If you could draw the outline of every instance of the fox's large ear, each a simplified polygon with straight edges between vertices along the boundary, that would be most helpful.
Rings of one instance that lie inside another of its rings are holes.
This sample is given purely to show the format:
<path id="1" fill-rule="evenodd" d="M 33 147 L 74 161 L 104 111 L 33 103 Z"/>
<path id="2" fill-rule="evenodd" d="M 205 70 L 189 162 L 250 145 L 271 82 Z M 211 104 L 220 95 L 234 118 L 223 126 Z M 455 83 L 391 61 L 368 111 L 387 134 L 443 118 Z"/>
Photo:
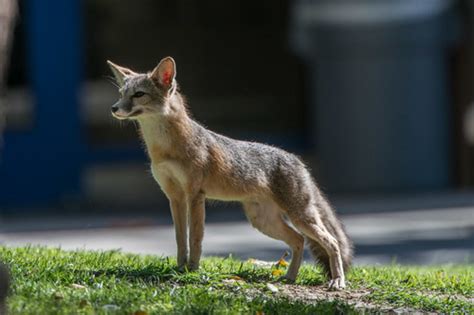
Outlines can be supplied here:
<path id="1" fill-rule="evenodd" d="M 160 62 L 154 69 L 149 76 L 152 80 L 158 86 L 164 87 L 167 91 L 176 83 L 174 82 L 176 75 L 176 63 L 172 57 L 164 57 Z"/>
<path id="2" fill-rule="evenodd" d="M 107 62 L 112 71 L 117 82 L 120 86 L 122 86 L 126 77 L 138 74 L 127 68 L 119 66 L 115 64 L 109 60 L 107 60 Z"/>

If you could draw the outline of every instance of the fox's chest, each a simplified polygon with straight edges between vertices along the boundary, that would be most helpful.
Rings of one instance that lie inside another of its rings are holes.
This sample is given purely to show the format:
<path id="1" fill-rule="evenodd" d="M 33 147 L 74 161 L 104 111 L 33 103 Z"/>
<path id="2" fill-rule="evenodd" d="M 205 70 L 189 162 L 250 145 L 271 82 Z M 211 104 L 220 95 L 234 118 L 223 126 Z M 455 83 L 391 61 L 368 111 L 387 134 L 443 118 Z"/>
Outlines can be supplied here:
<path id="1" fill-rule="evenodd" d="M 175 183 L 179 183 L 181 186 L 185 186 L 189 180 L 189 176 L 188 176 L 184 166 L 179 161 L 171 160 L 166 160 L 158 163 L 152 163 L 151 168 L 152 174 L 155 180 L 163 187 L 163 185 L 168 179 L 172 179 Z"/>

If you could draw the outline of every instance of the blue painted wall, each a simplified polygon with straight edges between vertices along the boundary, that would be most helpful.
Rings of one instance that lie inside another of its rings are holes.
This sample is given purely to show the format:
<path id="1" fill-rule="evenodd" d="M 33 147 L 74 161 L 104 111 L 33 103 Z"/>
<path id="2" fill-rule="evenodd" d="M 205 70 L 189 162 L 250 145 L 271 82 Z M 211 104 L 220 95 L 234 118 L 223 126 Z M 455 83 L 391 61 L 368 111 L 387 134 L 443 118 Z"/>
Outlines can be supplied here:
<path id="1" fill-rule="evenodd" d="M 6 131 L 0 167 L 0 205 L 26 205 L 48 203 L 68 194 L 77 195 L 80 191 L 80 167 L 84 146 L 82 136 L 79 112 L 79 91 L 82 75 L 82 21 L 81 2 L 77 0 L 48 0 L 25 0 L 24 5 L 24 15 L 22 19 L 26 26 L 27 50 L 28 54 L 27 73 L 35 104 L 34 116 L 32 129 L 20 132 Z"/>

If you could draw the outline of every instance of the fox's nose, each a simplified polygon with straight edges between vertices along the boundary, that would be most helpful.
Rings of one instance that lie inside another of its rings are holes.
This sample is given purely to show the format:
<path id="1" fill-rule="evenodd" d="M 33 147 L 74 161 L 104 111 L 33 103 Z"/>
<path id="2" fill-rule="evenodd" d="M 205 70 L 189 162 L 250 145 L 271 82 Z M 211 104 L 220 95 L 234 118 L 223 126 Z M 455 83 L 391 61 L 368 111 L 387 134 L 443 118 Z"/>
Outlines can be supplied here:
<path id="1" fill-rule="evenodd" d="M 119 109 L 118 105 L 113 105 L 111 109 L 112 113 L 114 113 L 118 111 Z"/>

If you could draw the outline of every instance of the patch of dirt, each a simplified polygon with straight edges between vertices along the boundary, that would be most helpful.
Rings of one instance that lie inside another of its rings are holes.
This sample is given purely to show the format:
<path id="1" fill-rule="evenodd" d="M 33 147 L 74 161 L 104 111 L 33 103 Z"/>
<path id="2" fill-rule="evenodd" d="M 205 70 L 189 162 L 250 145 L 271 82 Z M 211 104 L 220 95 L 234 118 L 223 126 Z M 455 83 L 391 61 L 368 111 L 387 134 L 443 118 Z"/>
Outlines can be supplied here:
<path id="1" fill-rule="evenodd" d="M 336 299 L 348 301 L 359 301 L 365 296 L 371 293 L 369 290 L 355 290 L 347 291 L 343 290 L 339 291 L 328 291 L 326 287 L 309 286 L 305 286 L 285 284 L 286 285 L 279 285 L 280 292 L 285 295 L 291 298 L 304 301 L 313 301 L 324 300 L 331 301 Z"/>
<path id="2" fill-rule="evenodd" d="M 293 300 L 301 301 L 307 303 L 312 303 L 320 301 L 331 301 L 338 300 L 353 307 L 362 313 L 373 313 L 396 314 L 437 314 L 430 312 L 426 312 L 404 307 L 396 308 L 389 305 L 380 305 L 371 303 L 364 301 L 364 297 L 370 294 L 371 290 L 354 290 L 348 291 L 344 290 L 340 291 L 329 291 L 324 287 L 289 285 L 278 285 L 279 293 L 280 294 Z"/>

